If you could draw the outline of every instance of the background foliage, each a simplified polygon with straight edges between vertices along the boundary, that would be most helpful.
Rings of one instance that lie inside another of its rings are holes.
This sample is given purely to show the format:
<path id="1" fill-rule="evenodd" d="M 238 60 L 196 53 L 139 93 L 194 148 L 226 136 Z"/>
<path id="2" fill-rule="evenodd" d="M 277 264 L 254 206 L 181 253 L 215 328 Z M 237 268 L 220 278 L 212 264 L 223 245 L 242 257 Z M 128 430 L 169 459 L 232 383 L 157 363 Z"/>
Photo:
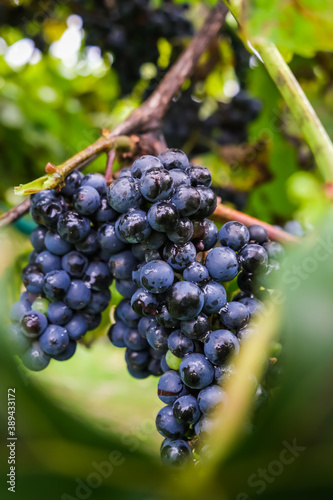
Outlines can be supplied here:
<path id="1" fill-rule="evenodd" d="M 283 339 L 284 374 L 281 387 L 254 433 L 227 444 L 226 436 L 241 435 L 241 418 L 225 429 L 222 415 L 218 454 L 200 470 L 174 474 L 160 467 L 158 455 L 160 439 L 154 428 L 155 411 L 161 406 L 156 396 L 156 379 L 134 380 L 127 374 L 122 353 L 112 348 L 105 336 L 111 310 L 106 312 L 102 326 L 91 335 L 91 347 L 80 345 L 77 355 L 66 364 L 51 364 L 43 374 L 29 374 L 12 358 L 1 340 L 1 443 L 0 452 L 2 479 L 1 490 L 6 492 L 6 396 L 8 387 L 17 387 L 18 464 L 18 498 L 86 498 L 104 499 L 108 496 L 127 499 L 207 497 L 244 500 L 248 498 L 325 498 L 332 490 L 331 464 L 333 431 L 332 422 L 332 251 L 333 221 L 313 159 L 280 95 L 260 62 L 253 54 L 245 52 L 237 36 L 235 21 L 230 16 L 215 46 L 204 56 L 194 77 L 185 83 L 182 94 L 176 98 L 165 121 L 166 137 L 177 139 L 184 133 L 183 148 L 193 159 L 211 169 L 216 187 L 226 202 L 270 223 L 279 224 L 296 217 L 307 227 L 316 227 L 301 248 L 295 249 L 288 260 L 282 279 L 283 303 L 275 306 L 273 317 L 264 318 L 255 348 L 249 346 L 248 355 L 264 348 L 268 333 Z M 43 5 L 33 0 L 14 2 L 7 0 L 0 7 L 0 197 L 3 211 L 15 202 L 12 186 L 40 176 L 47 161 L 57 164 L 97 139 L 101 128 L 113 128 L 154 89 L 169 65 L 189 39 L 188 33 L 180 42 L 160 36 L 157 41 L 158 58 L 141 64 L 138 79 L 124 87 L 113 57 L 97 36 L 91 44 L 92 27 L 76 16 L 103 8 L 104 2 L 56 1 Z M 248 33 L 265 35 L 280 45 L 289 59 L 290 65 L 331 137 L 333 133 L 333 55 L 328 2 L 307 2 L 291 2 L 247 2 Z M 34 223 L 28 217 L 1 234 L 1 328 L 5 326 L 9 305 L 19 296 L 20 272 L 29 251 L 28 233 Z M 230 101 L 240 88 L 245 88 L 262 102 L 260 115 L 251 122 L 244 137 L 234 142 L 218 140 L 207 132 L 210 119 L 218 109 L 227 114 Z M 249 483 L 249 477 L 277 460 L 285 445 L 294 441 L 305 448 L 293 462 L 266 482 L 262 493 Z M 94 464 L 107 460 L 111 452 L 118 452 L 118 464 L 100 486 L 85 497 L 79 497 L 75 487 L 95 470 Z M 188 99 L 199 120 L 192 127 L 174 132 L 178 108 Z M 191 2 L 186 16 L 197 30 L 210 2 Z M 245 401 L 246 366 L 235 393 L 244 396 L 244 419 L 250 411 Z M 88 170 L 103 172 L 106 160 L 102 156 Z M 260 373 L 260 359 L 253 355 L 253 364 Z M 242 56 L 247 61 L 245 70 L 239 63 Z M 114 289 L 113 307 L 119 299 Z M 321 259 L 316 257 L 318 248 L 322 248 Z M 153 1 L 156 9 L 164 2 Z"/>

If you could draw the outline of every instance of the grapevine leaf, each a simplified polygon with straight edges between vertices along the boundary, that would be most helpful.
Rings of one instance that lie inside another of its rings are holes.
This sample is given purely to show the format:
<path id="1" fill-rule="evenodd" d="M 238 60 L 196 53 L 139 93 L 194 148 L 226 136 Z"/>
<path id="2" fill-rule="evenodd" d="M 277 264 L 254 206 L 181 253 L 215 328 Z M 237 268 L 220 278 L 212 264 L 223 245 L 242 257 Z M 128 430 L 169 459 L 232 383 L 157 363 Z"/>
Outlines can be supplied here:
<path id="1" fill-rule="evenodd" d="M 290 0 L 251 0 L 241 3 L 241 13 L 239 19 L 247 39 L 252 41 L 259 37 L 267 39 L 276 44 L 284 54 L 296 53 L 308 57 L 319 51 L 328 51 L 333 49 L 333 40 L 332 36 L 333 24 L 332 2 L 328 0 L 300 0 L 296 1 Z"/>

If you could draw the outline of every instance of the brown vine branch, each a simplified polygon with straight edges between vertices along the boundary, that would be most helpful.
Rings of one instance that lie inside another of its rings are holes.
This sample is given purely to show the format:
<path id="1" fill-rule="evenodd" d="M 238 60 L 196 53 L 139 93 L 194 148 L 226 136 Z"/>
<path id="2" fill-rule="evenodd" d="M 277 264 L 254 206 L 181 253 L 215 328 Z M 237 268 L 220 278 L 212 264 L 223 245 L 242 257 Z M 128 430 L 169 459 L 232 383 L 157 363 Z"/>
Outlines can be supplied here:
<path id="1" fill-rule="evenodd" d="M 273 240 L 277 241 L 284 244 L 294 244 L 299 242 L 301 239 L 277 227 L 271 225 L 253 217 L 231 208 L 223 204 L 219 204 L 216 209 L 212 217 L 215 220 L 224 222 L 227 221 L 232 221 L 234 220 L 242 223 L 247 226 L 258 224 L 265 228 L 267 232 L 269 237 Z"/>
<path id="2" fill-rule="evenodd" d="M 22 202 L 15 206 L 5 213 L 0 217 L 0 227 L 2 227 L 12 223 L 16 221 L 26 214 L 29 210 L 30 204 L 30 199 L 28 198 Z"/>

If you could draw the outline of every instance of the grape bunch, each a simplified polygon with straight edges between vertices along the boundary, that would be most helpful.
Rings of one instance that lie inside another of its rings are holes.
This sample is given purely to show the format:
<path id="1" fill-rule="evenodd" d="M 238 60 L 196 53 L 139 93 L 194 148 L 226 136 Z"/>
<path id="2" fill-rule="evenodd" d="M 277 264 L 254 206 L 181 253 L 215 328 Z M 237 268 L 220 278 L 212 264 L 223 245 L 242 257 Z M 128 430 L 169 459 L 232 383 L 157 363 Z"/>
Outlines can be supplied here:
<path id="1" fill-rule="evenodd" d="M 111 257 L 109 264 L 112 275 L 118 280 L 117 289 L 126 298 L 116 307 L 115 320 L 107 335 L 114 346 L 125 349 L 125 360 L 130 374 L 136 378 L 145 378 L 151 374 L 161 375 L 158 386 L 158 397 L 167 405 L 158 412 L 156 422 L 157 430 L 165 439 L 160 449 L 163 463 L 178 466 L 191 459 L 193 449 L 199 451 L 211 425 L 210 414 L 226 400 L 223 385 L 232 371 L 229 359 L 238 354 L 242 343 L 253 331 L 249 320 L 265 308 L 262 301 L 269 292 L 272 278 L 279 270 L 284 251 L 280 244 L 269 240 L 266 230 L 258 225 L 247 227 L 236 221 L 226 223 L 219 231 L 213 222 L 208 219 L 216 207 L 216 199 L 211 187 L 211 173 L 204 167 L 190 164 L 185 154 L 178 150 L 167 150 L 158 157 L 145 156 L 138 159 L 109 187 L 108 200 L 113 209 L 122 213 L 116 221 L 113 236 L 131 247 Z M 265 388 L 257 383 L 255 404 L 259 407 L 266 398 Z M 225 284 L 236 281 L 239 292 L 229 300 Z"/>
<path id="2" fill-rule="evenodd" d="M 229 103 L 219 103 L 217 109 L 205 120 L 200 120 L 200 103 L 192 97 L 194 88 L 191 88 L 184 91 L 178 99 L 172 103 L 164 118 L 164 124 L 163 131 L 167 142 L 181 148 L 192 139 L 195 138 L 191 152 L 192 155 L 197 155 L 209 151 L 209 141 L 214 140 L 220 145 L 237 144 L 246 142 L 248 138 L 248 125 L 258 117 L 261 109 L 261 101 L 252 97 L 246 90 L 242 90 L 235 95 Z"/>
<path id="3" fill-rule="evenodd" d="M 165 1 L 159 8 L 154 8 L 148 0 L 116 0 L 112 3 L 102 2 L 97 4 L 88 0 L 73 4 L 73 10 L 82 17 L 84 28 L 87 34 L 86 45 L 98 45 L 103 52 L 110 51 L 114 58 L 112 65 L 117 72 L 122 93 L 127 94 L 131 92 L 134 86 L 140 78 L 140 70 L 143 64 L 148 63 L 158 64 L 159 53 L 158 46 L 158 40 L 163 37 L 171 43 L 173 52 L 172 59 L 174 60 L 179 54 L 182 47 L 179 41 L 193 35 L 193 28 L 191 23 L 186 17 L 187 4 L 177 4 L 170 0 Z"/>
<path id="4" fill-rule="evenodd" d="M 9 339 L 15 353 L 19 355 L 27 368 L 37 371 L 46 368 L 52 358 L 61 361 L 71 358 L 75 353 L 77 341 L 83 337 L 87 331 L 95 329 L 101 323 L 101 312 L 106 309 L 111 299 L 109 287 L 113 279 L 107 264 L 110 255 L 102 251 L 99 243 L 105 222 L 117 219 L 117 214 L 109 205 L 106 197 L 107 185 L 103 176 L 99 174 L 89 174 L 85 176 L 80 171 L 73 171 L 66 179 L 64 186 L 59 193 L 52 190 L 41 191 L 31 196 L 31 216 L 38 225 L 31 234 L 32 251 L 29 257 L 29 264 L 22 270 L 22 280 L 26 290 L 21 295 L 19 301 L 12 306 L 10 313 L 11 324 Z"/>

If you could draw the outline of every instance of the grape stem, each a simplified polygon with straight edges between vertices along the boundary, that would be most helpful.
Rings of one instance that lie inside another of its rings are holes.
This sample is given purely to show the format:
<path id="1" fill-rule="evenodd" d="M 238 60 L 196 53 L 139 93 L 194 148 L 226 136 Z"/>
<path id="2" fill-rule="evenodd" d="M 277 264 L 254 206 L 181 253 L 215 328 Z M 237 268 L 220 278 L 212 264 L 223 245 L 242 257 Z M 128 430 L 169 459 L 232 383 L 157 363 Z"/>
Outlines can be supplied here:
<path id="1" fill-rule="evenodd" d="M 105 178 L 108 185 L 112 183 L 113 179 L 113 167 L 116 156 L 116 152 L 115 149 L 111 149 L 107 154 L 107 164 L 105 174 Z"/>
<path id="2" fill-rule="evenodd" d="M 264 222 L 251 216 L 231 208 L 221 203 L 217 207 L 213 215 L 212 214 L 212 219 L 223 222 L 230 221 L 237 221 L 242 223 L 247 226 L 250 226 L 254 224 L 258 224 L 265 228 L 267 232 L 269 237 L 273 240 L 277 241 L 284 244 L 294 244 L 299 242 L 301 240 L 299 238 L 277 227 Z"/>
<path id="3" fill-rule="evenodd" d="M 193 73 L 202 55 L 212 42 L 216 38 L 228 12 L 228 8 L 220 0 L 210 12 L 202 27 L 195 35 L 190 43 L 150 97 L 138 108 L 133 111 L 128 118 L 111 132 L 105 133 L 95 142 L 60 165 L 55 167 L 55 174 L 46 175 L 28 184 L 15 188 L 16 194 L 26 195 L 31 194 L 43 189 L 51 189 L 60 186 L 68 174 L 86 162 L 94 159 L 101 154 L 115 147 L 131 149 L 135 145 L 128 136 L 132 134 L 145 134 L 161 128 L 161 121 L 173 98 L 181 88 L 186 79 Z M 26 200 L 11 211 L 11 215 L 3 214 L 0 218 L 0 226 L 17 221 L 28 209 L 28 203 Z M 156 144 L 160 148 L 165 142 L 158 134 Z"/>
<path id="4" fill-rule="evenodd" d="M 333 144 L 306 95 L 277 48 L 274 44 L 264 39 L 257 39 L 252 43 L 261 56 L 267 70 L 291 111 L 301 131 L 303 136 L 313 153 L 317 165 L 324 179 L 328 182 L 333 182 Z"/>

